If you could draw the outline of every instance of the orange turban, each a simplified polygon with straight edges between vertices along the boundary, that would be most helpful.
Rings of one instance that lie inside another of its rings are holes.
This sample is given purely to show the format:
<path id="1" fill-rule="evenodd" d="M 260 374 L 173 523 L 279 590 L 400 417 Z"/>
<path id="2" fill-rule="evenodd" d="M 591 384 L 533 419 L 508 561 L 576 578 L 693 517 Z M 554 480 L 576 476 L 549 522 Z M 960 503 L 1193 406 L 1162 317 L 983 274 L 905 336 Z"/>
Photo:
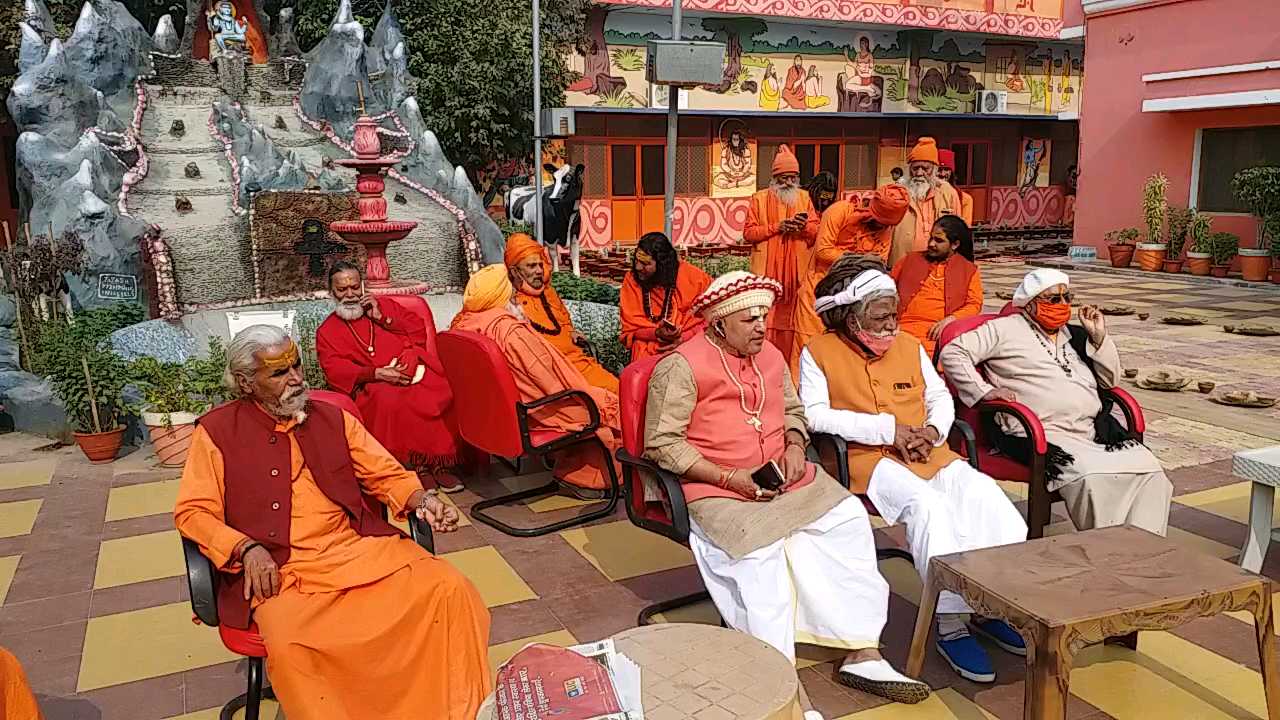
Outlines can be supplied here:
<path id="1" fill-rule="evenodd" d="M 794 154 L 788 146 L 783 143 L 779 148 L 774 158 L 771 172 L 772 178 L 785 174 L 799 174 L 799 164 Z"/>
<path id="2" fill-rule="evenodd" d="M 877 189 L 872 195 L 869 206 L 870 213 L 875 220 L 883 225 L 892 226 L 899 224 L 906 214 L 909 203 L 909 194 L 906 188 L 895 184 L 890 184 Z"/>
<path id="3" fill-rule="evenodd" d="M 492 264 L 485 267 L 471 276 L 463 292 L 463 312 L 480 312 L 502 306 L 509 302 L 514 294 L 506 266 L 499 264 Z"/>
<path id="4" fill-rule="evenodd" d="M 929 162 L 936 165 L 939 164 L 939 153 L 935 139 L 927 136 L 920 138 L 908 155 L 907 162 Z"/>
<path id="5" fill-rule="evenodd" d="M 514 233 L 508 237 L 507 243 L 504 254 L 504 264 L 508 267 L 513 267 L 526 258 L 537 253 L 542 257 L 544 282 L 549 280 L 551 273 L 551 264 L 550 257 L 545 248 L 529 235 L 525 233 Z"/>
<path id="6" fill-rule="evenodd" d="M 954 172 L 955 168 L 955 155 L 953 151 L 946 149 L 938 149 L 939 163 L 940 165 L 949 169 Z"/>

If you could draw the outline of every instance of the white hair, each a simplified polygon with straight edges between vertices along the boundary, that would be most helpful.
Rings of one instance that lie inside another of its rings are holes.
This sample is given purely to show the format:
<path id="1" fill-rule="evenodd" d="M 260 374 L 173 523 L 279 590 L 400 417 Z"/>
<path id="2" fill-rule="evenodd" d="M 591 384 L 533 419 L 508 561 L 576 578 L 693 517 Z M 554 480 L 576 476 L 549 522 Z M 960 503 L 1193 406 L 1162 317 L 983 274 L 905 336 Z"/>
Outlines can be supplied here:
<path id="1" fill-rule="evenodd" d="M 244 328 L 233 337 L 226 350 L 227 365 L 223 378 L 223 385 L 235 396 L 243 395 L 236 378 L 252 376 L 258 368 L 258 361 L 255 357 L 256 353 L 266 348 L 280 345 L 291 340 L 291 336 L 281 328 L 271 325 L 259 324 Z"/>

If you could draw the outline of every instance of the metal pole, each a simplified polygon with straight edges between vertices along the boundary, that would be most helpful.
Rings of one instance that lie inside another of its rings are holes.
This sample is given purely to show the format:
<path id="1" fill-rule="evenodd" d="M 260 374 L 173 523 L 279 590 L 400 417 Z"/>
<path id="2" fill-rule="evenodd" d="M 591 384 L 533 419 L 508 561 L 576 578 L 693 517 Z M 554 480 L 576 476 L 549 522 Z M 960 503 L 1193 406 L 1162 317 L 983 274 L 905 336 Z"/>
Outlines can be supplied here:
<path id="1" fill-rule="evenodd" d="M 666 152 L 664 215 L 664 232 L 674 245 L 676 239 L 673 234 L 673 220 L 675 197 L 675 172 L 678 135 L 679 95 L 679 88 L 668 84 L 668 110 Z M 672 0 L 672 40 L 679 40 L 681 36 L 681 25 L 682 21 L 681 0 Z"/>
<path id="2" fill-rule="evenodd" d="M 535 194 L 534 237 L 540 245 L 543 241 L 543 211 L 542 154 L 541 85 L 540 58 L 540 0 L 532 0 L 532 12 L 533 32 L 532 39 L 533 73 L 533 98 L 534 148 L 533 167 Z"/>

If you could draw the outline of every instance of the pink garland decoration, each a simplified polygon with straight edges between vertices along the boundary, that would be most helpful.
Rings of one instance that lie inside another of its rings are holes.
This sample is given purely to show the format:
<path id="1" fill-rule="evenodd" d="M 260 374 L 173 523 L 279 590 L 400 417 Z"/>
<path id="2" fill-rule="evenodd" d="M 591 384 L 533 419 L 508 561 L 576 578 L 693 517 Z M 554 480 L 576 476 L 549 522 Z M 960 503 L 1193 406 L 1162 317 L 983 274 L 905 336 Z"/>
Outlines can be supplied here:
<path id="1" fill-rule="evenodd" d="M 156 276 L 157 302 L 161 318 L 170 321 L 176 321 L 183 315 L 177 300 L 173 268 L 169 245 L 163 237 L 161 227 L 152 224 L 142 238 L 142 247 L 144 254 L 150 261 Z"/>
<path id="2" fill-rule="evenodd" d="M 234 214 L 240 216 L 244 215 L 245 211 L 240 202 L 240 166 L 233 153 L 231 139 L 221 134 L 214 119 L 217 112 L 214 108 L 210 113 L 207 123 L 209 134 L 221 144 L 231 169 L 232 181 L 232 210 Z M 231 107 L 241 113 L 243 121 L 243 114 L 240 104 L 232 101 Z"/>

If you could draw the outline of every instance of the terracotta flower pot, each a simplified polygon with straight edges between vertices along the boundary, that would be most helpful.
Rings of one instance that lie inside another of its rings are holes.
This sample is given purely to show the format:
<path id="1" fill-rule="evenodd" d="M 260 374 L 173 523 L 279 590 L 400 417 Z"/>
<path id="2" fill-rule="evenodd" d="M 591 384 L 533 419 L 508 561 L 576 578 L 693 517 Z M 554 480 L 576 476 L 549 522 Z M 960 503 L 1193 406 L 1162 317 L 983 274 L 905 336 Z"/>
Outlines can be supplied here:
<path id="1" fill-rule="evenodd" d="M 1157 272 L 1161 270 L 1167 253 L 1167 246 L 1159 243 L 1141 243 L 1136 246 L 1135 259 L 1140 269 L 1150 272 Z"/>
<path id="2" fill-rule="evenodd" d="M 1171 260 L 1167 259 L 1162 262 L 1163 271 L 1167 273 L 1181 273 L 1183 262 L 1181 259 L 1177 259 Z"/>
<path id="3" fill-rule="evenodd" d="M 1212 253 L 1187 252 L 1187 264 L 1192 275 L 1197 276 L 1206 276 L 1210 274 L 1212 263 Z"/>
<path id="4" fill-rule="evenodd" d="M 1223 264 L 1221 265 L 1212 265 L 1210 271 L 1210 276 L 1218 278 L 1225 278 L 1228 276 L 1230 269 L 1230 264 Z"/>
<path id="5" fill-rule="evenodd" d="M 183 466 L 187 457 L 195 427 L 197 416 L 192 413 L 160 413 L 142 412 L 142 421 L 148 428 L 152 445 L 161 466 L 175 468 Z"/>
<path id="6" fill-rule="evenodd" d="M 1256 282 L 1266 281 L 1271 265 L 1271 259 L 1269 249 L 1239 249 L 1238 256 L 1240 261 L 1242 277 L 1245 281 Z"/>
<path id="7" fill-rule="evenodd" d="M 105 464 L 113 462 L 123 443 L 123 435 L 126 429 L 122 426 L 113 430 L 100 433 L 73 433 L 75 440 L 87 458 L 94 464 Z"/>
<path id="8" fill-rule="evenodd" d="M 1108 247 L 1111 266 L 1117 268 L 1125 268 L 1129 267 L 1133 259 L 1135 250 L 1135 246 L 1131 244 L 1110 244 Z"/>

